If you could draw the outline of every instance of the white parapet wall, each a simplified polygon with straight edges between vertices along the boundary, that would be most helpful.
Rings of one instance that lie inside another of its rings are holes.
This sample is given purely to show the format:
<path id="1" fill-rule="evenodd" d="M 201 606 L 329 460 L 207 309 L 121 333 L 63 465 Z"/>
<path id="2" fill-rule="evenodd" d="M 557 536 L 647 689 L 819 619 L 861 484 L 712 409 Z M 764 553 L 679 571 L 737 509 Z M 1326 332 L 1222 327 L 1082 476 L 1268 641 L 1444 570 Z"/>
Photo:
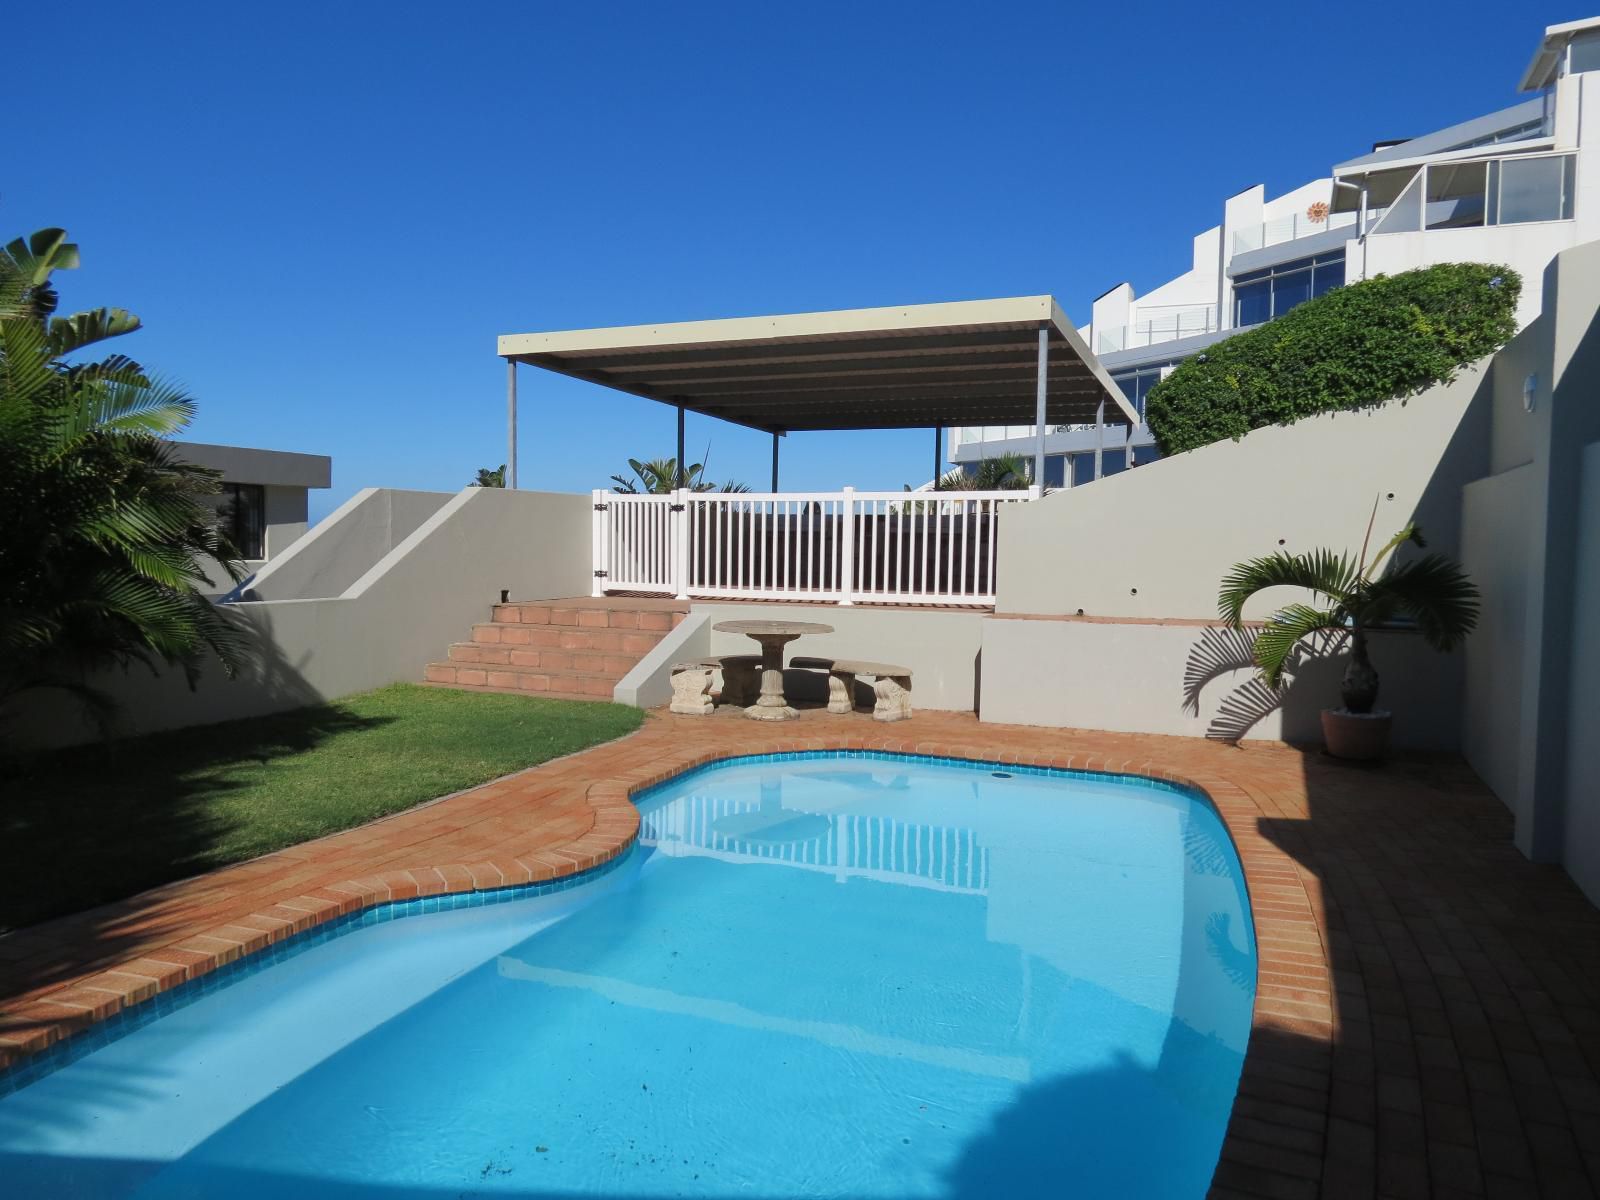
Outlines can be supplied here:
<path id="1" fill-rule="evenodd" d="M 1572 734 L 1566 744 L 1563 863 L 1591 899 L 1600 905 L 1600 736 L 1600 633 L 1600 525 L 1600 440 L 1584 447 L 1578 518 L 1577 585 L 1572 609 L 1576 615 L 1570 649 L 1572 666 L 1567 717 Z"/>
<path id="2" fill-rule="evenodd" d="M 1011 509 L 1001 516 L 998 612 L 1203 620 L 1216 617 L 1218 583 L 1232 563 L 1281 550 L 1296 552 L 1325 547 L 1357 551 L 1376 502 L 1376 536 L 1385 539 L 1412 518 L 1422 523 L 1433 544 L 1453 553 L 1457 543 L 1460 486 L 1482 473 L 1484 449 L 1478 419 L 1462 428 L 1484 385 L 1480 368 L 1465 372 L 1454 383 L 1370 411 L 1323 414 L 1287 426 L 1257 429 L 1238 441 L 1222 441 Z M 1252 611 L 1262 615 L 1274 606 L 1265 596 Z"/>
<path id="3" fill-rule="evenodd" d="M 559 597 L 585 593 L 590 579 L 590 498 L 582 495 L 470 488 L 454 495 L 337 596 L 235 603 L 225 606 L 254 630 L 252 664 L 235 679 L 228 680 L 215 662 L 208 663 L 198 687 L 191 691 L 178 670 L 153 674 L 137 667 L 90 680 L 121 703 L 116 733 L 131 734 L 253 716 L 329 700 L 393 682 L 421 680 L 424 665 L 487 616 L 503 590 L 518 598 Z M 85 741 L 95 734 L 70 706 L 39 692 L 19 713 L 14 731 L 21 745 L 46 746 Z"/>
<path id="4" fill-rule="evenodd" d="M 696 661 L 711 655 L 711 636 L 709 614 L 702 612 L 691 612 L 617 683 L 613 692 L 614 702 L 640 708 L 653 708 L 669 703 L 672 695 L 671 668 L 675 663 Z"/>
<path id="5" fill-rule="evenodd" d="M 1338 679 L 1345 663 L 1342 655 L 1304 657 L 1283 688 L 1274 690 L 1260 682 L 1250 656 L 1254 630 L 1235 631 L 1214 623 L 998 616 L 983 621 L 981 718 L 992 722 L 1239 740 L 1278 740 L 1306 744 L 1321 741 L 1320 709 L 1338 704 Z M 1453 750 L 1458 744 L 1459 705 L 1452 699 L 1451 681 L 1460 679 L 1460 660 L 1440 659 L 1414 633 L 1386 632 L 1373 634 L 1371 653 L 1382 679 L 1382 703 L 1395 712 L 1393 744 L 1410 749 Z"/>
<path id="6" fill-rule="evenodd" d="M 1308 656 L 1292 686 L 1275 693 L 1257 681 L 1250 660 L 1250 637 L 1216 625 L 1219 583 L 1235 562 L 1280 551 L 1301 552 L 1324 547 L 1358 553 L 1371 518 L 1378 543 L 1414 519 L 1424 527 L 1431 546 L 1455 555 L 1461 538 L 1461 488 L 1487 470 L 1488 376 L 1482 364 L 1447 385 L 1364 412 L 1325 414 L 1204 447 L 1006 512 L 1001 521 L 998 612 L 983 625 L 981 715 L 984 720 L 1198 736 L 1319 741 L 1319 709 L 1336 705 L 1343 647 L 1317 661 Z M 1460 745 L 1462 661 L 1429 652 L 1416 635 L 1394 633 L 1377 638 L 1373 653 L 1384 682 L 1383 704 L 1396 710 L 1395 745 L 1448 751 Z M 1245 615 L 1259 619 L 1296 594 L 1258 596 Z"/>
<path id="7" fill-rule="evenodd" d="M 278 557 L 271 560 L 230 594 L 230 599 L 264 600 L 307 599 L 339 596 L 451 500 L 454 493 L 368 488 L 358 492 Z"/>

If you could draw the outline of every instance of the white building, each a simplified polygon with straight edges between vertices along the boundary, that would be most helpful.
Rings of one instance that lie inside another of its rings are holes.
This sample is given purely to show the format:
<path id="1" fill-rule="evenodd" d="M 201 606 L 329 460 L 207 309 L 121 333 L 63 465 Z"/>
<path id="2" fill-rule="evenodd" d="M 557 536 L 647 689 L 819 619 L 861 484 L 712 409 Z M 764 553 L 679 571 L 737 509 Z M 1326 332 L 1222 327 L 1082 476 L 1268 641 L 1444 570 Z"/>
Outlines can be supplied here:
<path id="1" fill-rule="evenodd" d="M 243 447 L 175 441 L 174 446 L 182 460 L 221 473 L 221 491 L 207 499 L 217 509 L 218 521 L 240 552 L 247 571 L 253 573 L 286 550 L 308 531 L 309 489 L 331 486 L 331 458 L 326 456 Z M 234 586 L 215 563 L 208 570 L 216 594 L 226 593 Z"/>
<path id="2" fill-rule="evenodd" d="M 1302 302 L 1346 282 L 1443 262 L 1489 262 L 1509 265 L 1524 277 L 1519 326 L 1539 315 L 1541 274 L 1557 252 L 1600 237 L 1600 135 L 1585 152 L 1583 132 L 1600 128 L 1600 16 L 1549 27 L 1520 83 L 1530 100 L 1423 136 L 1374 146 L 1373 152 L 1336 164 L 1330 174 L 1270 200 L 1259 184 L 1223 200 L 1221 222 L 1194 237 L 1191 269 L 1140 297 L 1125 281 L 1093 300 L 1091 323 L 1079 331 L 1142 416 L 1148 391 L 1178 362 L 1234 332 L 1269 321 Z M 1147 426 L 1053 426 L 1046 435 L 1046 486 L 1073 486 L 1159 457 Z M 946 453 L 958 466 L 1008 453 L 1032 460 L 1035 447 L 1031 425 L 951 429 Z"/>

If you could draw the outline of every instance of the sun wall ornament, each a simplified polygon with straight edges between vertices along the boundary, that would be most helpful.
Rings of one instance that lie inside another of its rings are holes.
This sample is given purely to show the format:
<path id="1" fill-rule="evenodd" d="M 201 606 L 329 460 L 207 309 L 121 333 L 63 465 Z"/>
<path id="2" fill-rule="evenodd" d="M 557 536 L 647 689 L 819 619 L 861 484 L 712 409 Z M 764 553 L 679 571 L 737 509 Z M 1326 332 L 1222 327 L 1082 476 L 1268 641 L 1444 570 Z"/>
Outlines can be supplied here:
<path id="1" fill-rule="evenodd" d="M 1311 204 L 1306 211 L 1306 216 L 1311 223 L 1323 223 L 1329 215 L 1329 205 L 1322 201 L 1316 201 Z"/>

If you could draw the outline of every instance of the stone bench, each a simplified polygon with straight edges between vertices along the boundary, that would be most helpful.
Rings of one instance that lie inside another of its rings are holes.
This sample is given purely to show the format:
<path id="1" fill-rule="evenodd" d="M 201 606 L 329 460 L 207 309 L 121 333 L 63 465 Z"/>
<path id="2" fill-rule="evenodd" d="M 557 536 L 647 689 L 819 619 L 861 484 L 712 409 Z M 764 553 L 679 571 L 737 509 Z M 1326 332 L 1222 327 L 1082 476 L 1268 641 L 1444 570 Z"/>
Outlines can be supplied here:
<path id="1" fill-rule="evenodd" d="M 829 679 L 829 712 L 842 714 L 854 711 L 857 677 L 865 675 L 873 678 L 874 705 L 873 714 L 875 721 L 898 721 L 912 716 L 911 695 L 911 669 L 903 666 L 872 661 L 799 656 L 789 664 L 795 668 L 827 670 Z"/>
<path id="2" fill-rule="evenodd" d="M 675 663 L 670 669 L 673 692 L 670 711 L 690 715 L 705 715 L 711 713 L 714 707 L 712 692 L 718 690 L 721 701 L 744 707 L 754 703 L 759 691 L 760 656 L 756 655 L 726 655 Z M 720 690 L 715 686 L 720 675 Z"/>

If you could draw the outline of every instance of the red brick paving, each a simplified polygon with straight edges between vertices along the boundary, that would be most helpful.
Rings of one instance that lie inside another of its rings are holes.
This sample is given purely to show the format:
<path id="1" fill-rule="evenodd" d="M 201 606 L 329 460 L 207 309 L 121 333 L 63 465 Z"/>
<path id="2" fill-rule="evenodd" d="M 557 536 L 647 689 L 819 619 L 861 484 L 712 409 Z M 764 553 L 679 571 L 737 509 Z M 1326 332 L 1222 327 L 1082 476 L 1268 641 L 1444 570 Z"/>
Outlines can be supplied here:
<path id="1" fill-rule="evenodd" d="M 1510 814 L 1456 759 L 1404 759 L 1370 770 L 1284 747 L 979 724 L 970 714 L 927 713 L 888 727 L 862 717 L 812 713 L 775 731 L 739 720 L 653 715 L 639 733 L 392 818 L 0 938 L 0 1056 L 38 1050 L 66 1032 L 315 922 L 382 900 L 553 877 L 607 860 L 631 842 L 638 828 L 629 793 L 713 757 L 788 749 L 866 748 L 1161 775 L 1202 786 L 1226 819 L 1245 868 L 1258 933 L 1259 971 L 1252 1039 L 1211 1195 L 1218 1197 L 1596 1197 L 1600 1181 L 1600 915 L 1557 868 L 1529 863 L 1510 846 Z"/>

